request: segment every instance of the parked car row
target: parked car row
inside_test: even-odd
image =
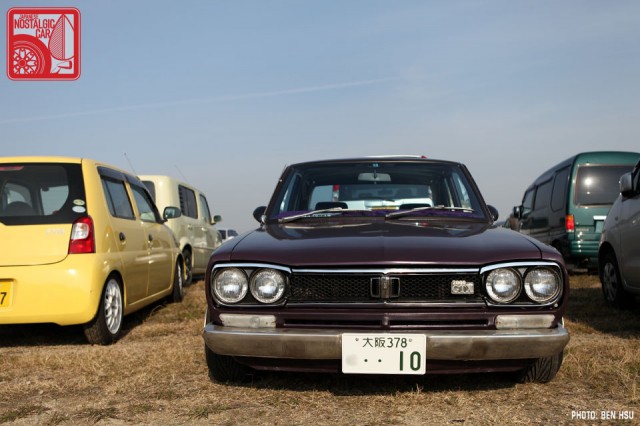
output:
[[[497,226],[498,211],[485,202],[467,168],[461,163],[416,157],[372,157],[299,163],[286,167],[268,204],[253,211],[260,227],[238,238],[227,229],[224,245],[205,195],[189,184],[161,175],[136,176],[106,164],[79,158],[19,157],[0,159],[0,238],[6,242],[0,249],[0,324],[51,322],[63,325],[81,324],[90,343],[108,344],[120,337],[123,316],[163,298],[181,301],[184,287],[196,275],[203,274],[207,303],[203,336],[209,375],[214,381],[240,381],[252,370],[339,372],[346,374],[430,374],[464,372],[512,372],[521,381],[549,382],[560,369],[569,336],[563,321],[570,289],[567,265],[599,267],[605,298],[615,306],[625,306],[640,289],[640,252],[638,228],[640,217],[640,153],[581,153],[550,169],[530,186],[508,222],[516,231]]]
[[[205,196],[193,188],[164,177],[147,177],[149,182],[156,182],[153,193],[163,207],[161,215],[150,192],[139,178],[123,170],[88,159],[53,157],[15,157],[0,159],[0,239],[4,242],[0,247],[0,324],[55,323],[61,325],[82,324],[89,343],[110,344],[121,335],[123,316],[164,298],[179,302],[183,297],[183,285],[191,279],[192,273],[203,273],[213,250],[221,244],[214,226],[220,217],[211,218]]]
[[[603,151],[577,154],[551,168],[535,180],[525,191],[521,205],[514,207],[513,213],[504,226],[519,231],[555,248],[561,253],[570,271],[581,268],[599,272],[605,300],[610,304],[617,307],[631,306],[635,305],[635,295],[640,293],[640,210],[638,176],[640,153]]]

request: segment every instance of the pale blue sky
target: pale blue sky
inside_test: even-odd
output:
[[[80,2],[67,0],[55,6],[76,6],[81,12],[82,73],[74,82],[16,82],[0,77],[0,155],[62,155],[90,157],[130,170],[125,152],[137,173],[182,176],[207,194],[213,211],[224,216],[223,226],[245,231],[257,225],[250,214],[256,206],[266,204],[284,166],[294,162],[330,158],[390,154],[415,154],[463,162],[469,167],[487,202],[497,207],[503,220],[531,181],[549,167],[577,152],[602,149],[640,151],[640,1],[401,1],[300,0],[282,1],[120,1]],[[3,22],[8,8],[35,4],[2,0]],[[2,47],[6,45],[6,29],[0,32]],[[6,47],[1,66],[6,71]]]

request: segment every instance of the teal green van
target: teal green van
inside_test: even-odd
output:
[[[569,269],[581,269],[596,270],[600,235],[608,212],[619,193],[619,180],[621,175],[631,171],[640,158],[640,152],[624,152],[604,151],[580,153],[569,158],[548,170],[535,180],[525,191],[521,205],[514,208],[514,215],[519,221],[519,231],[554,247],[561,252]]]

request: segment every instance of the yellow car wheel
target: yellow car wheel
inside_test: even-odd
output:
[[[85,336],[91,344],[96,344],[107,345],[116,341],[121,333],[124,307],[121,286],[117,278],[112,276],[106,282],[97,315],[91,322],[85,325]]]

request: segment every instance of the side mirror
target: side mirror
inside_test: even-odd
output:
[[[253,216],[255,220],[262,224],[264,223],[265,219],[264,214],[266,210],[266,206],[261,206],[256,208],[253,212]]]
[[[512,214],[514,218],[520,219],[522,215],[522,206],[515,206],[514,205]]]
[[[215,224],[221,222],[223,219],[221,215],[214,215],[213,217],[212,224]]]
[[[629,172],[621,176],[619,184],[620,189],[620,193],[625,197],[630,197],[634,195],[633,185],[632,178],[632,174]]]
[[[171,206],[169,206],[164,209],[163,214],[163,220],[167,220],[180,217],[182,214],[180,208]]]
[[[495,222],[498,220],[499,214],[498,210],[494,207],[490,205],[487,206],[489,210],[493,221]]]

